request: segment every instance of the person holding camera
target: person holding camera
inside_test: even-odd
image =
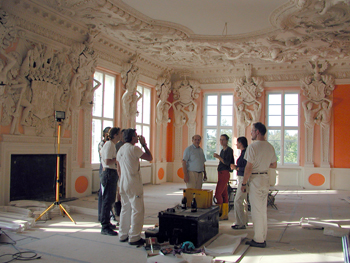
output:
[[[120,215],[119,240],[121,242],[129,242],[130,245],[143,245],[146,241],[140,237],[143,226],[144,218],[144,209],[143,186],[140,170],[140,158],[144,160],[151,161],[153,158],[151,153],[147,146],[144,136],[137,136],[136,130],[131,128],[124,131],[123,135],[125,142],[118,151],[117,158],[117,166],[118,172],[121,176],[119,185],[122,207]],[[139,141],[145,151],[134,145]]]

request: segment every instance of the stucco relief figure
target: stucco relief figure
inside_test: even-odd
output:
[[[321,108],[316,114],[315,118],[315,122],[322,127],[329,127],[331,122],[331,114],[332,102],[328,99],[325,98],[321,103]]]
[[[137,65],[135,64],[137,60],[137,55],[136,57],[134,56],[129,63],[125,63],[123,66],[122,73],[121,71],[122,82],[124,85],[125,92],[122,97],[123,114],[124,116],[127,120],[132,118],[136,116],[137,108],[137,101],[142,98],[140,97],[142,96],[139,92],[136,96],[137,84],[139,76],[139,69]]]
[[[237,126],[238,136],[245,136],[245,131],[246,127],[250,125],[251,121],[248,114],[245,109],[245,105],[246,104],[242,103],[237,106],[236,104],[235,107],[237,119]]]
[[[251,122],[252,124],[260,121],[261,111],[261,107],[262,109],[261,103],[259,101],[255,101],[255,103],[253,105],[253,110],[251,110],[247,108],[246,111],[250,113],[251,117]]]
[[[325,98],[321,103],[321,109],[316,113],[315,122],[321,126],[321,167],[329,167],[329,138],[330,134],[331,114],[332,102],[328,99]]]
[[[171,103],[167,101],[170,91],[171,84],[170,79],[170,74],[166,74],[162,77],[158,78],[158,79],[156,87],[157,95],[159,99],[159,101],[157,104],[157,120],[156,118],[157,123],[166,123],[168,120],[168,111],[171,106]]]
[[[319,104],[317,108],[313,109],[313,107],[314,103],[310,100],[305,100],[307,101],[303,101],[302,104],[304,110],[305,122],[305,126],[310,128],[314,127],[315,122],[314,122],[315,120],[314,115],[315,117],[315,113],[321,109],[321,107]]]
[[[96,85],[93,85],[89,84],[91,83],[90,80],[87,84],[83,98],[83,102],[86,104],[92,104],[93,102],[93,97],[95,90],[97,90],[101,85],[101,83],[96,79],[91,77],[91,81],[92,79],[95,84]]]
[[[32,105],[30,101],[30,95],[28,94],[30,85],[30,81],[24,76],[28,76],[28,55],[21,64],[19,61],[19,55],[18,53],[16,64],[9,70],[8,75],[9,79],[11,79],[8,91],[13,97],[16,104],[13,114],[13,118],[10,131],[10,134],[20,134],[18,127],[18,121],[21,116],[20,122],[22,126],[26,124],[26,120],[29,114],[32,109]]]
[[[137,120],[136,119],[138,113],[137,108],[138,101],[142,98],[142,95],[137,89],[136,92],[132,94],[131,98],[132,98],[130,106],[130,119],[132,123],[133,123]],[[134,125],[133,124],[130,126],[134,127]]]
[[[175,118],[175,122],[174,126],[176,127],[180,127],[183,126],[186,121],[185,113],[183,111],[183,106],[179,103],[173,106]]]
[[[182,109],[183,111],[187,116],[188,122],[188,126],[192,126],[196,125],[197,106],[198,105],[194,102],[187,107],[187,110],[185,107]]]
[[[95,69],[94,61],[92,58],[86,59],[84,55],[80,55],[80,64],[78,68],[71,81],[70,88],[71,86],[71,94],[72,98],[71,101],[71,105],[72,109],[78,109],[82,104],[83,100],[87,100],[84,102],[91,103],[92,99],[93,92],[98,88],[98,84],[93,87],[92,85],[94,69]]]
[[[15,66],[17,61],[15,57],[12,54],[14,53],[12,52],[8,54],[3,50],[1,52],[0,50],[0,55],[4,56],[4,57],[6,60],[7,61],[0,59],[0,84],[8,83],[8,74],[11,69]]]
[[[160,100],[157,104],[157,120],[156,118],[157,123],[166,123],[168,120],[168,112],[171,106],[171,103],[167,101],[163,102],[165,101]]]

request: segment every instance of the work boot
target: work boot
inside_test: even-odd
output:
[[[222,213],[219,219],[220,221],[224,220],[228,220],[228,212],[229,208],[228,203],[224,203],[220,206],[222,206]]]

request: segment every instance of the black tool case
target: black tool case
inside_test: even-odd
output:
[[[195,246],[197,248],[219,233],[219,206],[213,206],[206,209],[198,209],[197,212],[191,212],[190,208],[185,210],[179,209],[175,209],[175,212],[167,210],[159,212],[158,216],[159,218],[159,235],[158,237],[160,242],[170,241],[170,244],[176,245],[186,241],[191,241]]]

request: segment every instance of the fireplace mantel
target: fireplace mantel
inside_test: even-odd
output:
[[[17,136],[19,135],[2,135],[2,140],[0,143],[0,205],[7,205],[10,201],[10,186],[11,164],[11,155],[16,154],[57,154],[58,145],[57,144],[57,138],[53,137]],[[72,148],[71,139],[62,138],[60,146],[60,154],[66,154],[66,197],[71,197],[71,186]]]

